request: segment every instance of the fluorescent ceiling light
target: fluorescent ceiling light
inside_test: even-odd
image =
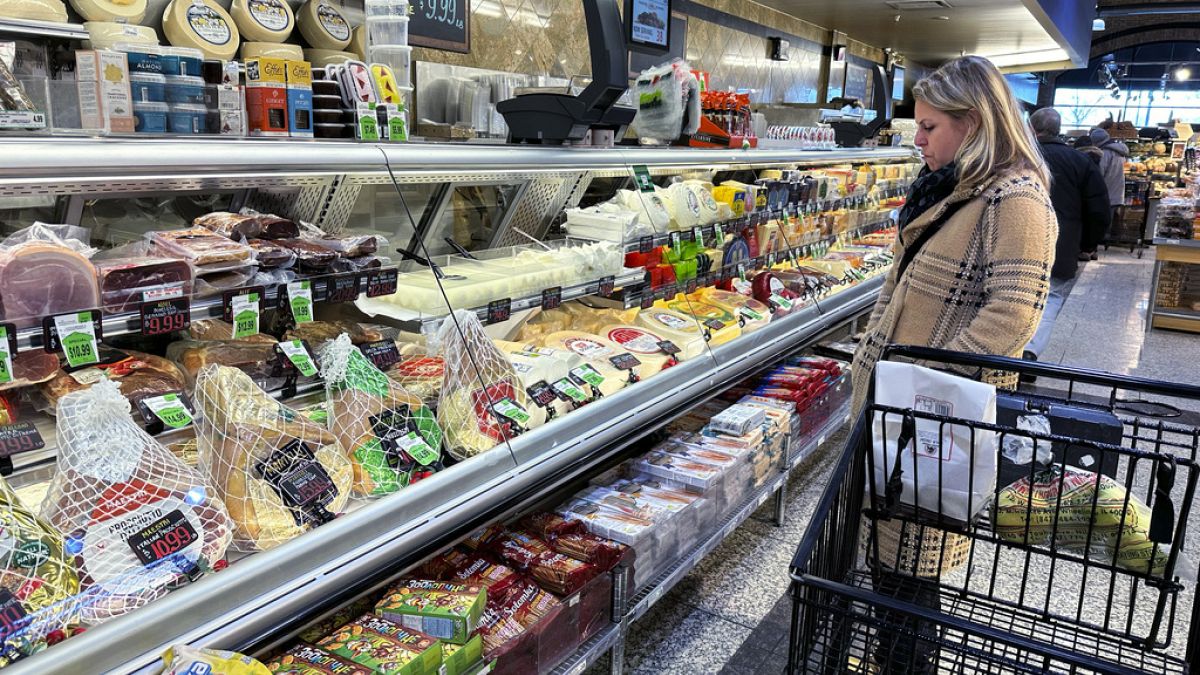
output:
[[[1191,75],[1190,69],[1186,67],[1181,67],[1174,72],[1174,76],[1177,81],[1185,81],[1189,79]]]
[[[1008,54],[984,55],[998,67],[1002,68],[1028,64],[1037,64],[1071,60],[1069,56],[1061,47],[1052,49]]]
[[[1095,32],[1104,31],[1106,27],[1105,19],[1101,18],[1097,18],[1093,20],[1092,29]]]

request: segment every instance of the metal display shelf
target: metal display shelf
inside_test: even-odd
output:
[[[83,25],[71,23],[52,22],[27,19],[8,18],[0,18],[0,34],[16,34],[32,36],[76,40],[89,40],[89,34]]]
[[[713,241],[716,225],[705,225],[686,230],[653,235],[648,235],[637,240],[627,241],[624,245],[626,252],[634,252],[647,245],[651,247],[671,245],[673,236],[678,235],[685,241],[693,241],[697,229],[705,241]],[[723,234],[733,234],[741,232],[756,222],[754,215],[734,218],[718,224],[721,228]],[[846,234],[853,237],[872,229],[877,229],[891,221],[885,218],[848,229]],[[817,243],[825,239],[818,240],[791,242],[794,248]],[[822,203],[818,210],[830,210],[831,206],[827,207]],[[838,237],[828,237],[828,241],[834,241]]]
[[[517,505],[543,498],[548,485],[560,485],[595,471],[648,430],[691,408],[698,398],[758,371],[765,365],[870,308],[883,280],[878,275],[712,350],[709,354],[662,371],[652,379],[605,398],[396,493],[343,516],[275,548],[248,557],[125,616],[117,618],[8,668],[15,675],[46,672],[49,667],[61,672],[159,672],[162,652],[171,644],[186,643],[204,647],[245,650],[279,634],[296,632],[299,618],[356,594],[380,589],[405,569]]]

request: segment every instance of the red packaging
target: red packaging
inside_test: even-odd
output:
[[[531,575],[540,586],[560,595],[568,595],[576,591],[601,571],[589,564],[555,552],[544,542],[527,533],[518,531],[507,531],[505,535],[490,544],[489,549],[497,555],[517,568]]]
[[[427,561],[416,572],[417,576],[433,580],[452,581],[484,585],[488,587],[488,598],[503,597],[511,586],[519,580],[520,576],[515,570],[473,552],[452,549]]]
[[[527,516],[519,522],[520,527],[551,543],[558,537],[567,534],[582,533],[586,531],[582,523],[566,519],[556,514],[547,512],[539,512]]]
[[[560,536],[551,542],[551,546],[556,552],[590,564],[599,570],[605,572],[609,571],[621,561],[630,549],[626,546],[588,533],[574,533]]]
[[[544,635],[558,620],[564,609],[562,602],[526,580],[514,585],[505,597],[495,604],[489,602],[481,621],[485,655],[488,660],[497,659],[495,673],[523,673],[540,672],[541,643]]]

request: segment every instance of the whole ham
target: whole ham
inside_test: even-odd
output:
[[[95,268],[87,257],[69,248],[55,244],[31,241],[9,249],[0,256],[0,297],[3,303],[5,319],[21,327],[34,325],[41,321],[42,317],[98,307],[100,298]]]

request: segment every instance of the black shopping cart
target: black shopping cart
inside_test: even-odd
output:
[[[919,410],[876,405],[873,388],[793,560],[791,593],[794,600],[789,659],[789,673],[1200,673],[1200,616],[1194,603],[1199,545],[1187,537],[1197,480],[1200,432],[1185,408],[1200,408],[1200,388],[995,357],[983,357],[925,348],[893,347],[884,354],[958,372],[1015,371],[1039,376],[1039,395],[999,391],[998,424],[984,424]],[[914,505],[897,500],[900,462],[874,450],[873,425],[910,453],[909,440],[932,423],[939,433],[924,432],[922,443],[942,443],[947,429],[970,437],[959,449],[974,452],[989,433],[998,446],[1052,452],[1051,462],[1022,464],[1000,461],[998,483],[979,514],[966,523],[943,514],[941,494],[917,494]],[[1023,430],[1030,425],[1015,419],[1027,415],[1052,420],[1050,432]],[[1055,425],[1080,433],[1057,434]]]

